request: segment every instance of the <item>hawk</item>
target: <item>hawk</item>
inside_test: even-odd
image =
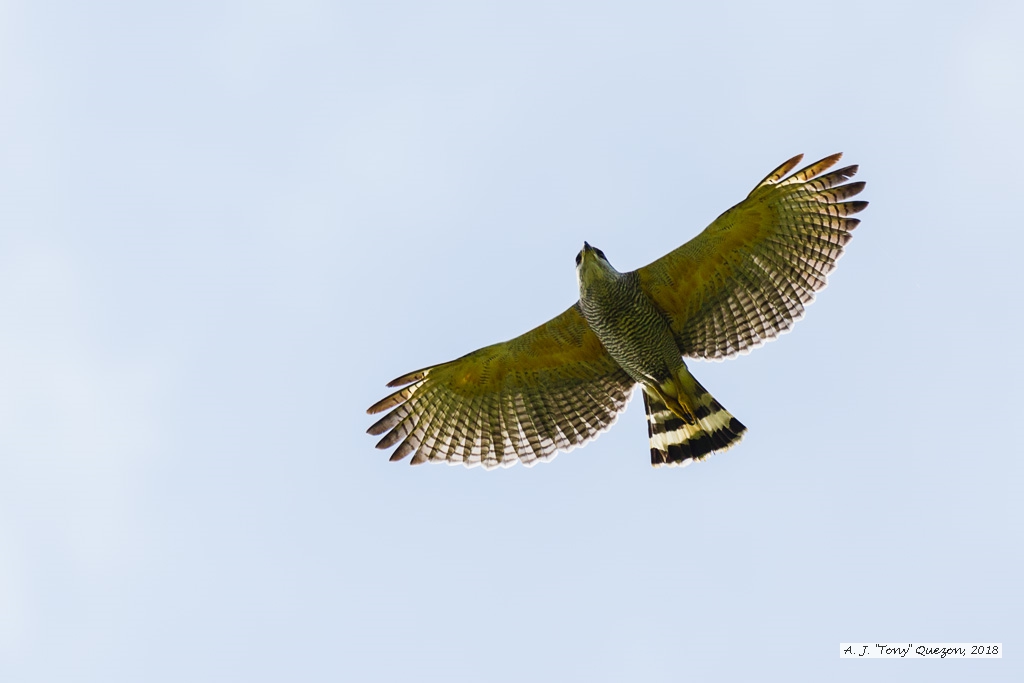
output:
[[[586,243],[575,259],[580,299],[557,317],[514,339],[482,348],[455,360],[402,375],[387,385],[398,390],[367,409],[369,414],[388,412],[367,430],[370,435],[383,435],[376,448],[397,447],[389,459],[396,462],[410,455],[412,464],[434,461],[492,468],[521,462],[529,466],[587,442],[612,425],[639,384],[644,398],[652,465],[682,466],[737,444],[747,430],[691,374],[682,358],[724,359],[744,353],[788,331],[827,280],[859,220],[850,217],[867,207],[866,201],[846,201],[863,191],[864,182],[846,182],[858,171],[855,165],[825,173],[842,157],[835,154],[792,173],[803,155],[794,156],[766,176],[748,195],[689,242],[642,268],[620,274],[600,251]]]

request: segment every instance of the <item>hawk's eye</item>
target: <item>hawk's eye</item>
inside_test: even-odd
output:
[[[581,250],[577,255],[575,261],[577,266],[581,265],[582,256],[583,252]]]
[[[599,249],[594,249],[595,253],[602,259],[607,261],[607,260],[603,251]]]

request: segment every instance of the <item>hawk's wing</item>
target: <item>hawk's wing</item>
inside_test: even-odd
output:
[[[387,386],[403,388],[367,409],[370,414],[391,410],[367,431],[375,435],[387,433],[376,446],[383,449],[399,444],[390,460],[397,461],[413,453],[413,465],[430,460],[491,467],[514,464],[517,459],[529,465],[587,441],[611,425],[629,401],[634,381],[613,361],[583,317],[576,304],[552,320],[512,340],[483,348],[458,359],[411,373],[395,379]]]
[[[833,269],[859,220],[847,217],[864,209],[867,201],[845,201],[862,191],[864,182],[842,184],[854,175],[858,166],[850,166],[822,175],[841,158],[837,153],[785,177],[802,159],[802,154],[792,158],[768,175],[744,200],[721,215],[697,237],[638,271],[642,288],[665,313],[684,356],[721,359],[752,349],[788,330],[814,298],[814,293],[825,287],[827,274]]]

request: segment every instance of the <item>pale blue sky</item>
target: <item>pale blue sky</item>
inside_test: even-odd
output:
[[[4,681],[711,680],[1020,680],[1022,676],[1022,373],[1020,165],[1024,150],[1024,10],[1019,2],[937,3],[352,3],[292,2],[0,2],[0,676]],[[365,411],[394,376],[516,335],[558,313],[577,298],[573,259],[584,239],[602,248],[621,271],[641,266],[689,239],[780,162],[800,151],[815,159],[838,150],[860,167],[871,205],[828,287],[791,334],[733,362],[691,364],[692,371],[751,431],[739,448],[683,470],[652,470],[639,401],[601,439],[545,465],[492,472],[390,463],[374,448]],[[1004,642],[1006,659],[955,662],[839,661],[839,641]]]

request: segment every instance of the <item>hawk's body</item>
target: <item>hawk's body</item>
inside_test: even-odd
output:
[[[617,273],[600,252],[586,245],[577,258],[581,300],[553,320],[512,340],[484,348],[456,360],[402,376],[388,385],[402,388],[368,409],[370,413],[390,411],[369,429],[370,434],[384,434],[378,448],[397,446],[392,461],[413,455],[412,462],[443,461],[488,467],[542,461],[588,440],[612,424],[639,382],[647,409],[652,464],[684,464],[732,446],[746,430],[691,376],[681,357],[722,359],[751,349],[789,329],[825,282],[858,220],[847,217],[862,210],[867,202],[846,200],[862,191],[864,183],[844,183],[857,171],[855,166],[821,175],[839,159],[838,153],[789,175],[801,157],[792,158],[766,177],[745,200],[723,214],[698,236],[652,264],[628,273]]]
[[[580,303],[585,319],[613,360],[642,388],[649,429],[652,464],[685,464],[695,458],[701,459],[714,450],[725,450],[740,440],[746,428],[719,405],[691,375],[682,359],[683,353],[675,339],[667,319],[644,290],[637,272],[621,274],[609,264],[600,250],[595,250],[585,243],[578,266]]]
[[[592,249],[585,244],[579,269],[580,306],[586,322],[595,333],[608,353],[634,381],[644,384],[657,384],[669,378],[676,368],[682,366],[682,355],[674,339],[666,318],[643,291],[636,272],[621,274],[614,270],[603,257],[603,253]]]

